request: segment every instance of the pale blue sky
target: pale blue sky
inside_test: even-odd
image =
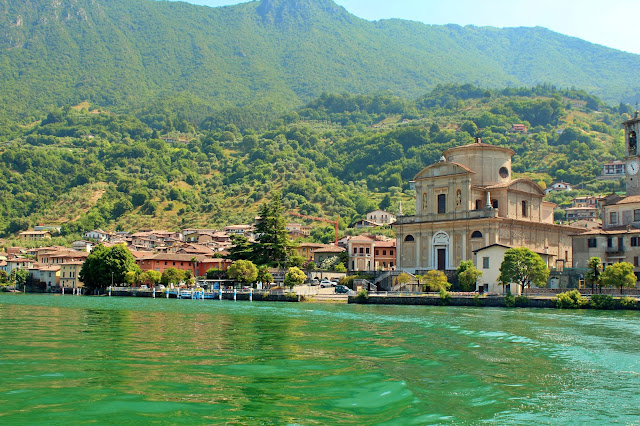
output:
[[[368,20],[391,18],[411,19],[429,24],[449,24],[504,27],[531,26],[542,26],[557,32],[632,53],[640,54],[640,0],[635,0],[333,0],[355,15]],[[219,6],[241,3],[247,0],[186,0],[190,3],[211,6]]]

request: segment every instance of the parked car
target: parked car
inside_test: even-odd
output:
[[[335,293],[344,294],[348,294],[351,290],[347,287],[343,285],[339,285],[335,286]]]
[[[319,280],[315,278],[313,278],[310,283],[310,285],[316,285],[320,284]]]
[[[328,279],[327,280],[326,278],[321,281],[320,280],[320,284],[321,288],[331,287],[333,283]]]

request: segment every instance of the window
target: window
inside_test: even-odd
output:
[[[357,254],[357,249],[355,246],[353,249],[353,254]]]
[[[375,250],[375,255],[378,256],[379,256],[379,250]]]
[[[474,231],[471,236],[471,238],[482,238],[483,236],[481,232],[479,231]]]
[[[438,197],[438,212],[439,214],[443,214],[446,213],[446,194],[439,194]]]
[[[527,201],[522,201],[522,217],[527,217],[528,208]]]
[[[365,251],[367,253],[365,254],[370,254],[370,249],[368,246]]]
[[[640,245],[640,237],[631,237],[630,242],[630,246],[632,247],[636,247]]]
[[[364,248],[362,247],[359,248],[359,253],[362,254],[364,254]]]
[[[393,256],[394,255],[394,251],[392,250],[390,250],[390,256]]]
[[[608,237],[607,240],[607,246],[608,248],[612,248],[613,246],[613,239],[612,237]]]
[[[499,204],[498,200],[492,200],[492,206],[494,209],[498,209],[499,205]]]
[[[480,210],[484,207],[483,206],[482,200],[479,199],[475,201],[475,208],[476,210]]]
[[[639,259],[639,258],[640,257],[636,256],[635,255],[633,263],[634,267],[636,267],[640,266]]]
[[[507,168],[505,167],[501,167],[499,170],[499,175],[503,178],[507,178],[509,174],[509,172]]]
[[[640,209],[634,209],[634,217],[633,221],[636,222],[640,221]]]
[[[483,269],[489,269],[489,257],[483,257]]]
[[[413,236],[411,235],[407,235],[404,240],[406,242],[414,242],[415,240]]]
[[[617,212],[610,212],[610,224],[613,225],[617,224],[618,222],[618,217]]]
[[[597,239],[595,238],[589,238],[588,241],[588,247],[591,248],[596,248],[597,246]]]

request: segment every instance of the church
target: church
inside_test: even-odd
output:
[[[512,149],[483,143],[478,138],[475,143],[446,150],[440,161],[425,168],[415,176],[416,204],[416,216],[398,216],[394,226],[397,238],[397,265],[399,270],[415,273],[422,273],[427,270],[454,271],[462,260],[473,260],[479,270],[500,268],[497,261],[478,265],[476,253],[490,247],[527,247],[542,255],[550,268],[561,268],[572,265],[572,246],[571,235],[580,232],[578,228],[553,224],[553,213],[555,204],[543,200],[544,190],[536,182],[526,178],[512,179],[512,158],[515,153]]]

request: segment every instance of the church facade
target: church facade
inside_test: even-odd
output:
[[[536,252],[545,254],[549,268],[570,266],[572,259],[571,234],[579,233],[578,228],[553,224],[553,211],[556,205],[543,200],[544,190],[535,182],[527,178],[512,179],[511,162],[514,150],[483,143],[479,139],[475,143],[450,149],[444,152],[440,161],[425,168],[415,176],[416,202],[416,216],[398,216],[394,226],[397,239],[397,269],[413,273],[429,270],[455,270],[462,260],[472,260],[481,271],[474,253],[483,248],[498,244],[509,247],[527,247]]]

